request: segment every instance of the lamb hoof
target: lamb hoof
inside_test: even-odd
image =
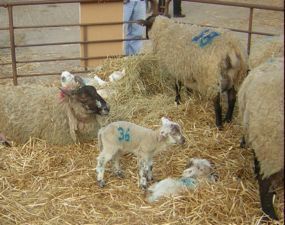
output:
[[[217,130],[222,131],[223,130],[223,126],[221,125],[220,125],[216,127],[219,129]]]
[[[148,177],[147,180],[148,181],[152,182],[153,180],[154,182],[154,178],[152,177]]]
[[[98,180],[98,184],[100,188],[106,187],[104,186],[106,185],[104,180],[100,180],[99,182]]]
[[[231,123],[232,119],[226,118],[222,121],[224,122],[229,123]]]
[[[276,216],[274,212],[273,215],[266,215],[262,216],[261,220],[259,220],[263,223],[267,223],[271,221],[272,220],[277,220],[278,221],[279,220],[277,216]]]
[[[121,171],[117,171],[116,170],[115,175],[120,178],[125,178],[125,176],[123,172]]]
[[[140,189],[144,191],[148,190],[147,189],[147,185],[140,184]]]
[[[240,141],[240,148],[246,148],[246,142],[244,137],[242,137]]]

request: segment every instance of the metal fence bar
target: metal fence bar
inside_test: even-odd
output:
[[[88,30],[86,26],[84,27],[83,28],[83,41],[86,42],[88,41]],[[83,55],[84,57],[88,57],[88,46],[87,44],[83,44]],[[86,60],[84,60],[84,69],[87,70],[88,64],[88,59]]]
[[[46,25],[24,26],[18,26],[14,27],[13,22],[13,6],[35,5],[50,4],[78,3],[93,3],[97,1],[95,0],[42,0],[24,1],[18,2],[0,3],[0,7],[5,7],[8,9],[9,23],[9,27],[0,27],[0,30],[9,30],[10,36],[10,46],[4,46],[0,47],[0,49],[11,49],[11,58],[12,62],[4,63],[0,63],[0,65],[12,65],[13,76],[5,77],[1,79],[13,78],[14,85],[17,85],[17,77],[39,76],[54,75],[58,75],[58,73],[34,74],[17,75],[17,63],[51,62],[55,61],[74,60],[83,60],[88,63],[88,59],[103,59],[108,57],[106,56],[92,57],[88,57],[88,53],[84,50],[84,57],[69,58],[51,59],[28,60],[24,61],[16,61],[16,48],[27,47],[47,46],[60,45],[82,44],[85,46],[89,43],[98,43],[119,42],[131,40],[135,39],[116,39],[112,40],[88,41],[84,39],[82,40],[84,41],[68,42],[44,43],[40,44],[19,45],[15,45],[14,30],[17,29],[28,29],[60,27],[77,26],[85,27],[90,26],[110,25],[114,25],[128,23],[134,23],[134,21],[129,21],[105,23],[76,24],[68,24]],[[212,4],[227,6],[231,6],[249,8],[250,10],[249,19],[248,30],[235,29],[231,28],[224,28],[234,31],[248,34],[247,46],[248,54],[250,51],[252,34],[266,35],[273,36],[277,34],[270,34],[272,33],[258,32],[252,31],[253,11],[255,8],[258,9],[267,10],[280,11],[284,12],[284,7],[279,7],[262,5],[243,3],[230,2],[215,0],[182,0],[188,2],[192,2]],[[98,3],[113,2],[120,2],[123,0],[97,0]],[[198,26],[212,27],[216,28],[216,26],[202,25]],[[81,71],[82,73],[87,71],[87,63],[85,63],[85,71]],[[146,40],[144,39],[136,39],[137,40]],[[80,73],[80,71],[75,72]],[[123,55],[118,56],[122,57]]]
[[[17,45],[14,47],[30,47],[54,45],[60,45],[79,44],[98,43],[107,42],[118,41],[122,41],[135,40],[133,39],[114,39],[112,40],[93,41],[87,41],[69,42],[59,42],[42,44],[24,45]],[[238,29],[230,28],[223,28],[226,29],[231,30],[236,32],[245,33],[258,34],[256,35],[274,36],[279,34],[277,34],[262,32],[252,31],[250,32],[247,30]],[[197,24],[195,25],[206,27],[218,28],[220,27],[209,25]],[[9,49],[12,47],[8,46],[2,46],[0,49]],[[140,39],[134,39],[137,40],[147,40],[144,38]],[[184,23],[193,25],[195,23]]]
[[[247,8],[253,8],[267,10],[280,11],[284,11],[284,7],[269,6],[265,5],[253,4],[245,3],[231,2],[215,0],[183,0],[181,1],[192,2],[203,3],[212,4],[228,6],[233,6]]]
[[[13,80],[13,84],[16,85],[17,85],[17,73],[16,58],[15,41],[14,37],[13,20],[13,8],[12,6],[8,6],[9,25],[10,42],[11,48],[11,58],[12,62]]]
[[[57,72],[54,72],[50,73],[45,73],[29,74],[19,74],[18,76],[19,78],[30,77],[48,76],[60,75],[59,74],[61,73]],[[69,71],[72,73],[87,73],[92,71]],[[9,76],[5,77],[0,77],[0,80],[9,79],[13,78],[12,76]]]
[[[248,54],[250,54],[250,50],[251,44],[252,32],[251,34],[252,30],[253,14],[253,10],[255,9],[251,8],[250,9],[249,20],[248,31],[249,31],[248,35],[247,46],[247,50]]]
[[[25,0],[18,2],[14,2],[0,3],[0,7],[17,6],[34,5],[51,4],[56,4],[73,3],[99,3],[116,2],[122,2],[122,0],[86,0],[47,0],[29,1],[23,1]]]
[[[110,22],[92,23],[88,23],[82,24],[78,23],[74,24],[64,24],[46,25],[39,25],[21,26],[15,26],[14,29],[29,29],[46,28],[51,28],[64,27],[81,26],[79,27],[90,26],[98,26],[115,25],[120,25],[128,23],[136,23],[136,21],[124,21],[120,22]],[[0,27],[0,30],[9,30],[9,28],[7,27]]]

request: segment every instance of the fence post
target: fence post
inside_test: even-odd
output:
[[[251,6],[250,11],[249,20],[248,33],[249,31],[248,36],[248,43],[247,50],[248,54],[250,54],[251,42],[252,33],[252,29],[253,13],[253,9]]]
[[[14,33],[13,16],[13,6],[9,5],[8,6],[9,24],[10,43],[11,55],[12,62],[13,80],[13,84],[16,85],[18,84],[17,79],[17,75],[16,58],[15,44]]]
[[[85,43],[83,45],[83,55],[85,59],[84,60],[84,68],[86,72],[88,68],[88,45],[89,44]],[[88,26],[84,26],[83,29],[83,41],[86,42],[88,41],[87,36],[88,38]]]

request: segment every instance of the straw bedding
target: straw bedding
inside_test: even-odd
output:
[[[0,156],[0,224],[130,224],[134,225],[153,224],[200,224],[257,224],[262,214],[260,208],[257,183],[254,178],[252,166],[253,156],[251,150],[239,149],[239,139],[241,135],[241,129],[236,119],[221,131],[212,126],[214,117],[211,104],[200,100],[197,96],[184,97],[185,101],[177,108],[173,102],[173,92],[171,88],[171,78],[157,67],[157,62],[153,56],[144,55],[128,59],[108,60],[103,67],[103,71],[113,67],[113,71],[125,67],[128,75],[115,85],[118,93],[110,102],[112,113],[105,123],[120,119],[127,120],[151,128],[155,128],[159,125],[161,116],[167,116],[181,124],[187,140],[185,146],[172,148],[168,151],[154,157],[154,180],[180,176],[189,157],[198,157],[205,158],[215,163],[216,171],[219,175],[219,181],[215,184],[209,184],[205,183],[196,190],[187,192],[175,197],[164,198],[154,204],[150,204],[145,201],[145,195],[138,187],[138,174],[136,157],[130,154],[124,156],[121,161],[125,176],[123,180],[112,175],[110,165],[106,172],[107,185],[104,189],[99,188],[96,182],[95,166],[98,153],[96,141],[78,145],[71,145],[62,147],[47,145],[45,141],[32,139],[24,145],[15,145],[11,148],[1,148]],[[280,215],[284,209],[282,190],[276,197],[275,204]],[[284,223],[284,216],[281,215],[280,225]]]

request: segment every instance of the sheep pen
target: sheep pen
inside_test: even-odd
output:
[[[138,181],[137,160],[135,156],[128,154],[122,157],[121,165],[126,174],[124,179],[112,177],[109,165],[105,175],[109,182],[107,187],[103,189],[99,188],[96,181],[96,158],[99,153],[96,140],[79,145],[57,146],[49,146],[45,140],[32,139],[23,145],[15,145],[11,148],[4,147],[0,151],[0,177],[1,181],[0,192],[0,224],[132,224],[136,225],[153,224],[256,224],[263,215],[259,205],[258,184],[254,177],[252,152],[244,150],[239,147],[239,140],[242,130],[235,115],[232,123],[225,126],[223,132],[211,126],[214,120],[211,104],[205,102],[194,96],[188,98],[177,109],[172,98],[174,92],[171,87],[172,81],[166,76],[162,76],[156,58],[151,55],[143,55],[124,59],[107,59],[98,75],[103,79],[112,71],[126,68],[127,75],[121,80],[113,84],[118,91],[116,95],[108,101],[111,107],[110,115],[105,118],[104,124],[117,120],[127,120],[154,129],[158,127],[161,116],[166,116],[178,122],[182,127],[186,141],[185,147],[174,147],[165,152],[154,157],[154,182],[169,177],[179,177],[184,169],[189,158],[198,157],[207,159],[215,163],[219,180],[214,184],[207,183],[196,190],[192,190],[177,196],[164,198],[153,204],[147,203],[145,194],[137,186]],[[280,218],[280,224],[284,223],[284,216],[280,214],[284,211],[283,195],[278,195],[275,200],[275,205]]]

